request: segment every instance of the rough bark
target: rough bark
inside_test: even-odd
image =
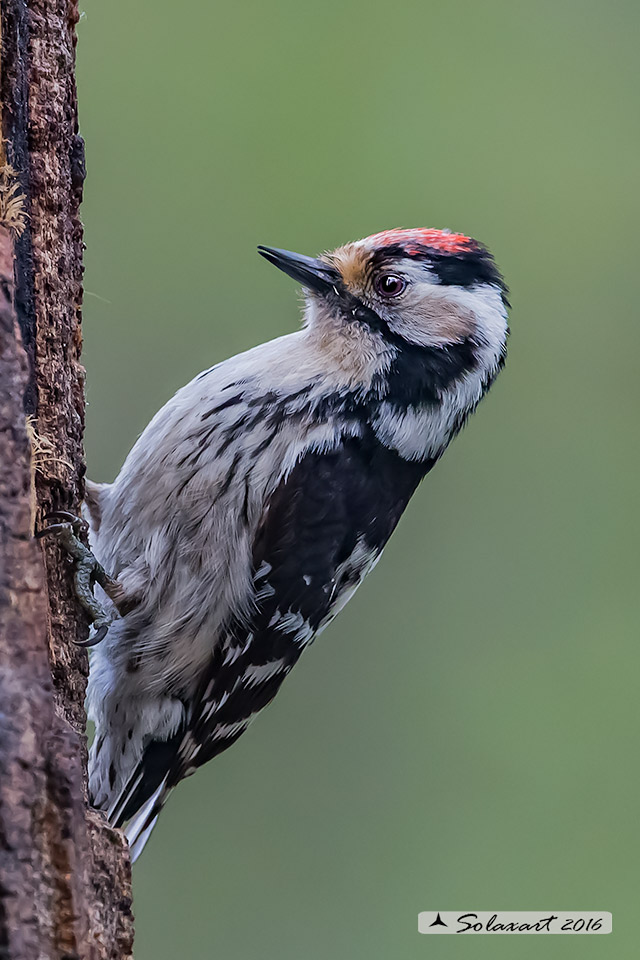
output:
[[[132,930],[129,860],[125,840],[86,804],[86,754],[84,700],[88,657],[70,641],[86,636],[86,623],[73,596],[69,563],[54,543],[33,541],[32,532],[52,509],[78,510],[83,490],[83,370],[81,366],[82,229],[78,214],[84,171],[82,142],[78,135],[74,71],[77,4],[74,0],[0,0],[2,43],[0,65],[1,134],[0,168],[0,960],[70,958],[119,960],[131,956]]]

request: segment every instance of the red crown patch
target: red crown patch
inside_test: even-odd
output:
[[[430,247],[445,253],[454,253],[463,251],[473,245],[474,241],[465,235],[453,233],[446,230],[428,229],[407,229],[397,228],[378,233],[367,238],[374,246],[386,246],[399,244],[404,247],[409,255],[415,255],[420,253],[423,247]]]

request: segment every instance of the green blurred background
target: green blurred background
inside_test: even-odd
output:
[[[282,960],[459,958],[624,958],[638,956],[639,859],[638,800],[638,391],[638,4],[630,2],[355,2],[348,0],[212,3],[208,0],[85,0],[77,50],[81,127],[87,143],[85,357],[88,374],[87,452],[90,477],[111,480],[150,415],[180,386],[205,366],[297,326],[296,287],[254,252],[259,242],[312,253],[393,225],[450,227],[479,237],[492,248],[513,291],[511,359],[488,399],[415,498],[379,566],[340,618],[303,659],[277,699],[239,743],[178,789],[134,873],[138,960]],[[420,909],[611,909],[615,932],[609,937],[485,939],[429,941],[416,932]]]

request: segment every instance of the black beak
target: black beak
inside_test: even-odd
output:
[[[259,245],[258,252],[268,261],[305,287],[320,293],[327,293],[340,283],[341,278],[339,272],[333,267],[321,260],[308,257],[284,250]]]

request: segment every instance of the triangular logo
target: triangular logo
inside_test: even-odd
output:
[[[435,921],[429,925],[430,927],[439,926],[447,927],[448,925],[442,920],[439,912],[438,911],[437,916]]]

